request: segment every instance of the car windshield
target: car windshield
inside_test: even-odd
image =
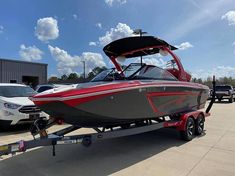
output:
[[[218,91],[225,91],[232,90],[231,86],[216,86],[215,90],[216,89]]]
[[[33,89],[29,87],[19,86],[0,86],[0,96],[11,98],[9,97],[28,97],[33,95],[37,93],[33,90]]]

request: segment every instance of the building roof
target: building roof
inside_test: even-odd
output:
[[[10,59],[6,59],[0,58],[0,62],[3,61],[11,62],[20,63],[30,64],[34,64],[46,66],[49,64],[42,63],[32,62],[26,61],[16,60]]]

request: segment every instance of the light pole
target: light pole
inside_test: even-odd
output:
[[[143,32],[142,29],[135,29],[133,32],[133,34],[138,35],[140,35],[141,38],[143,35],[143,34],[147,34],[147,32]],[[141,66],[142,64],[142,56],[140,56],[141,60]]]
[[[85,61],[82,61],[83,65],[83,69],[84,73],[83,72],[84,76],[84,81],[86,79],[85,70]]]

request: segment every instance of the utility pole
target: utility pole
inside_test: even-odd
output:
[[[85,61],[81,61],[83,62],[83,68],[84,74],[83,72],[84,76],[84,82],[86,78],[85,72],[86,74],[85,69]]]
[[[147,32],[143,32],[142,29],[135,29],[133,32],[133,34],[138,35],[140,35],[141,38],[143,35],[143,34],[147,34]],[[142,56],[140,56],[141,60],[141,66],[142,64]]]

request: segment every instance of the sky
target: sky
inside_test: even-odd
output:
[[[213,75],[217,77],[231,76],[235,78],[235,0],[131,0],[59,0],[23,0],[19,1],[11,0],[2,0],[0,4],[0,58],[28,61],[48,64],[48,77],[53,76],[58,76],[75,72],[82,75],[83,69],[83,60],[86,64],[86,70],[90,71],[95,67],[100,66],[113,67],[109,59],[103,52],[103,47],[110,42],[117,39],[125,37],[133,36],[133,29],[141,29],[150,35],[158,37],[179,48],[175,53],[180,57],[185,69],[195,77],[204,79]],[[144,62],[161,66],[167,62],[164,58],[157,56],[153,56],[145,58]]]

